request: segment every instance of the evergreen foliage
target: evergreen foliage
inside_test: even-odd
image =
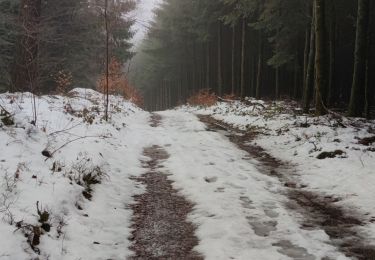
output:
[[[375,59],[369,54],[374,53],[374,19],[368,18],[375,16],[371,1],[359,0],[330,0],[326,1],[312,0],[303,1],[295,0],[164,0],[155,12],[156,18],[150,29],[133,62],[132,83],[142,90],[145,96],[145,102],[149,109],[162,109],[182,103],[203,89],[209,89],[219,95],[234,94],[240,97],[249,96],[260,98],[291,98],[301,102],[305,112],[309,112],[313,103],[318,116],[333,109],[348,110],[350,97],[353,103],[350,116],[363,116],[374,99],[373,85],[375,84],[371,71]],[[314,16],[314,10],[320,11]]]
[[[51,0],[47,1],[21,0],[0,0],[0,91],[30,91],[37,93],[56,91],[58,84],[55,79],[60,73],[67,73],[72,75],[72,82],[71,87],[78,87],[95,88],[97,81],[103,70],[105,57],[105,40],[103,10],[104,0],[84,0],[80,1],[72,0]],[[132,45],[130,41],[133,35],[132,27],[134,20],[128,15],[136,6],[136,0],[109,0],[110,32],[110,54],[118,60],[125,63],[132,57]]]

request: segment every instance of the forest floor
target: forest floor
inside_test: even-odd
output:
[[[375,168],[373,136],[374,122],[324,117],[318,119],[301,115],[290,106],[280,103],[265,103],[261,101],[235,102],[223,102],[208,108],[185,107],[151,114],[118,97],[111,97],[111,119],[109,123],[104,122],[100,111],[102,96],[94,91],[75,89],[70,97],[46,96],[38,98],[38,127],[30,126],[32,108],[29,94],[4,94],[0,96],[1,105],[12,114],[13,124],[0,126],[0,139],[1,198],[0,205],[0,259],[139,259],[300,259],[312,260],[375,259],[375,206],[373,202],[375,197]]]

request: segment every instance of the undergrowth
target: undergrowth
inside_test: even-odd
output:
[[[91,200],[92,197],[93,185],[100,184],[105,177],[107,176],[104,172],[101,167],[93,164],[92,159],[87,157],[86,155],[81,158],[77,158],[77,160],[65,174],[71,181],[83,187],[84,189],[82,192],[82,194],[86,199]]]
[[[202,106],[207,107],[215,105],[217,103],[218,99],[216,95],[208,89],[202,89],[204,90],[200,90],[199,92],[192,96],[188,99],[188,103],[193,106]]]

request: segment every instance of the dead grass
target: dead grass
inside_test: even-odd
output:
[[[193,106],[201,106],[208,107],[212,106],[216,104],[218,100],[218,97],[208,89],[205,89],[201,90],[196,94],[192,96],[188,99],[188,103]]]
[[[72,165],[70,170],[68,170],[65,174],[71,181],[83,187],[84,189],[81,194],[87,199],[91,201],[93,189],[93,185],[100,184],[105,177],[108,177],[104,172],[101,167],[93,164],[92,159],[84,156],[78,159],[77,162]]]

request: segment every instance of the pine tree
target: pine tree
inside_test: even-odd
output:
[[[40,30],[41,10],[42,6],[41,0],[22,0],[20,4],[19,18],[21,30],[20,35],[17,40],[17,45],[15,57],[15,66],[12,73],[13,83],[17,90],[35,92],[39,91],[39,56]]]
[[[13,61],[13,57],[15,50],[15,46],[16,40],[19,35],[19,28],[17,24],[17,16],[19,9],[19,1],[11,0],[0,0],[0,92],[8,90],[11,90],[12,83],[11,78],[11,69],[10,65]]]
[[[222,0],[218,1],[204,0],[165,0],[156,12],[156,18],[149,31],[133,62],[132,82],[144,92],[147,103],[153,108],[157,102],[159,110],[161,104],[171,106],[184,102],[193,94],[208,87],[218,95],[233,93],[243,97],[249,95],[257,97],[278,98],[287,96],[301,103],[305,113],[309,112],[310,105],[314,104],[317,115],[326,114],[332,104],[346,110],[351,92],[351,75],[354,65],[352,58],[356,35],[351,16],[355,17],[357,1],[289,0]],[[374,81],[370,71],[375,59],[371,55],[365,62],[365,86],[372,86]],[[368,104],[373,98],[372,89],[367,87],[364,95]],[[375,39],[371,32],[367,38],[368,46]],[[369,16],[374,15],[374,10],[369,10]],[[162,103],[157,97],[163,97]],[[367,104],[366,112],[371,107]],[[369,31],[374,31],[368,25]]]
[[[357,116],[358,117],[362,116],[364,111],[365,91],[366,87],[365,85],[366,81],[365,77],[366,73],[367,45],[368,41],[369,11],[370,9],[369,0],[358,0],[357,28],[356,36],[355,53],[354,55],[355,57],[352,88],[348,114],[353,117]]]
[[[303,96],[303,112],[305,113],[309,113],[311,100],[312,99],[314,82],[315,53],[315,7],[313,7],[312,16],[310,27],[310,37],[309,35],[310,40],[309,47],[308,62],[306,70],[305,79],[304,91]]]

